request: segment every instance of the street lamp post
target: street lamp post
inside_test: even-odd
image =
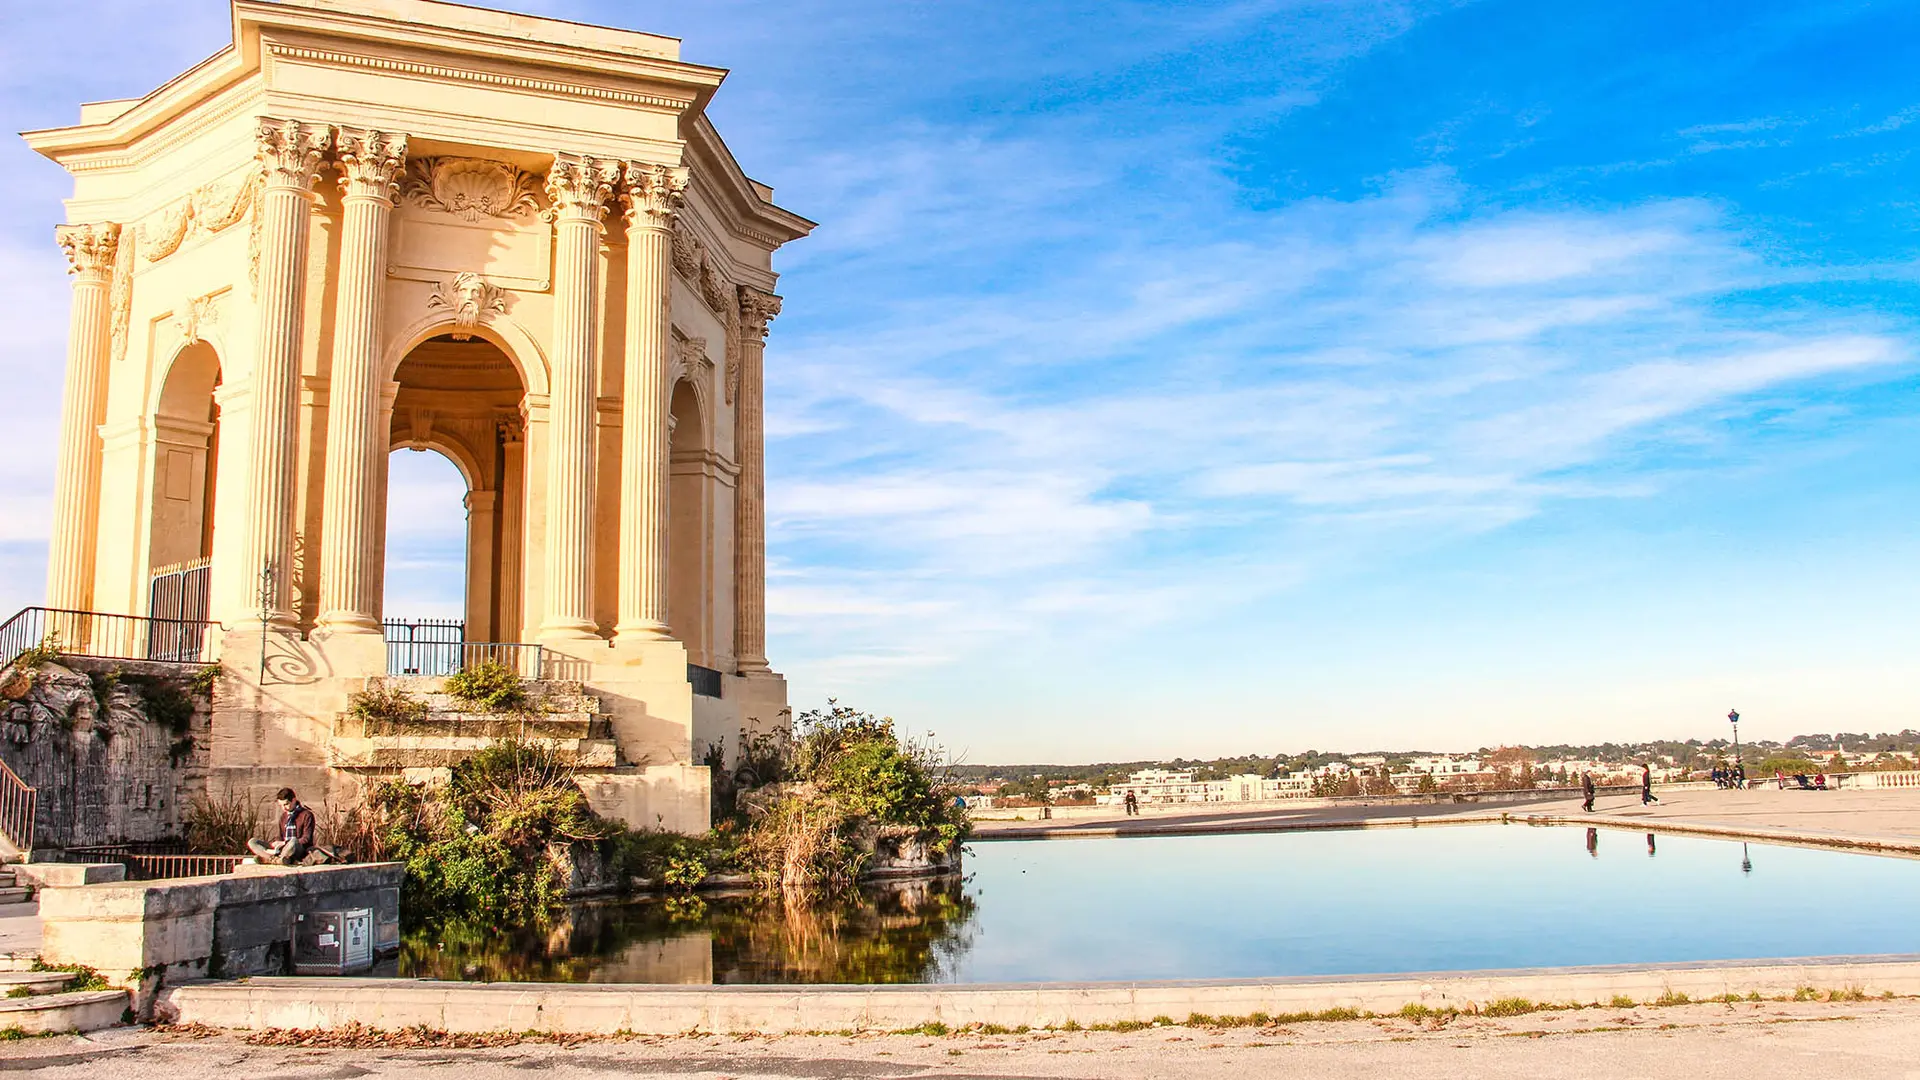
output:
[[[1728,718],[1733,727],[1733,732],[1735,756],[1735,765],[1737,770],[1743,770],[1739,740],[1738,729],[1739,713],[1735,710],[1730,710]],[[1738,771],[1735,776],[1742,775]]]

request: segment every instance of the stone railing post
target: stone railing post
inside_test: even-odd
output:
[[[99,428],[104,419],[108,361],[111,349],[110,292],[121,228],[117,223],[65,225],[56,229],[56,239],[67,255],[74,280],[47,582],[47,607],[90,611],[98,519],[97,504],[102,452]]]
[[[343,128],[337,141],[344,209],[328,407],[328,429],[325,467],[319,626],[334,632],[380,634],[377,591],[380,575],[372,560],[380,545],[374,531],[379,518],[379,470],[387,448],[387,433],[379,424],[381,322],[390,220],[397,178],[407,159],[406,135]]]
[[[668,393],[671,255],[673,216],[687,184],[685,170],[659,165],[627,164],[624,200],[628,243],[625,355],[623,386],[618,639],[625,640],[661,639],[670,635],[667,625],[666,500],[668,477]]]
[[[546,180],[556,230],[547,491],[547,533],[545,577],[545,616],[541,624],[541,638],[590,639],[598,637],[593,603],[594,485],[596,422],[595,365],[598,353],[599,244],[607,202],[620,175],[619,162],[559,153]]]

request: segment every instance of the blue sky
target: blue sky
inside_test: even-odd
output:
[[[1437,747],[1721,734],[1735,705],[1751,737],[1920,726],[1914,520],[1920,477],[1915,325],[1920,246],[1920,5],[1875,3],[941,3],[629,3],[551,0],[519,9],[681,36],[686,59],[733,69],[711,112],[742,163],[822,228],[778,257],[786,303],[768,352],[771,652],[803,707],[831,695],[937,733],[974,762],[1394,746]],[[15,143],[0,148],[0,283],[19,326],[3,355],[15,449],[0,466],[0,602],[38,600],[67,290],[50,236],[65,180]],[[0,112],[14,130],[70,121],[77,100],[141,94],[226,41],[224,3],[119,1],[0,9]],[[457,591],[456,493],[431,455],[402,455],[403,480],[449,515],[399,523],[413,581]]]

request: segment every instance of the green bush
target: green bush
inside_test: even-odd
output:
[[[488,660],[446,678],[444,686],[446,692],[465,703],[490,712],[512,711],[525,705],[527,695],[524,681],[513,669],[496,660]]]
[[[352,694],[348,701],[348,714],[358,719],[369,732],[400,730],[418,727],[426,722],[429,712],[426,702],[401,688],[382,685],[376,685]]]

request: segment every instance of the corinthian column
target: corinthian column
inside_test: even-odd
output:
[[[669,289],[673,216],[686,187],[685,170],[630,162],[626,168],[625,212],[628,242],[628,279],[623,390],[618,639],[661,639],[668,636],[665,545],[668,448]]]
[[[741,675],[769,671],[765,650],[765,544],[763,371],[764,345],[768,324],[781,310],[781,297],[744,286],[739,289],[741,366],[736,426],[740,473],[736,496],[736,589],[735,650]]]
[[[269,626],[290,631],[297,627],[292,605],[292,565],[297,438],[295,428],[309,225],[313,200],[312,188],[332,139],[331,127],[262,117],[258,123],[256,145],[264,176],[260,207],[261,223],[256,306],[257,312],[250,439],[253,457],[245,565],[250,573],[261,575],[261,599]]]
[[[74,278],[65,387],[63,398],[46,601],[49,607],[76,610],[90,610],[97,526],[97,498],[101,464],[101,441],[97,430],[103,420],[110,341],[109,293],[118,247],[120,225],[105,223],[62,226],[56,229],[56,239],[67,255]]]
[[[336,632],[379,633],[378,601],[370,554],[377,550],[378,472],[386,447],[378,390],[381,335],[382,289],[386,273],[389,225],[397,176],[406,160],[406,136],[343,128],[338,139],[344,214],[328,407],[327,455],[325,465],[319,626]]]
[[[593,608],[594,479],[596,425],[594,372],[598,349],[598,247],[607,202],[620,175],[619,162],[559,153],[546,181],[556,227],[549,436],[545,586],[546,612],[541,627],[542,638],[587,639],[597,637]]]

